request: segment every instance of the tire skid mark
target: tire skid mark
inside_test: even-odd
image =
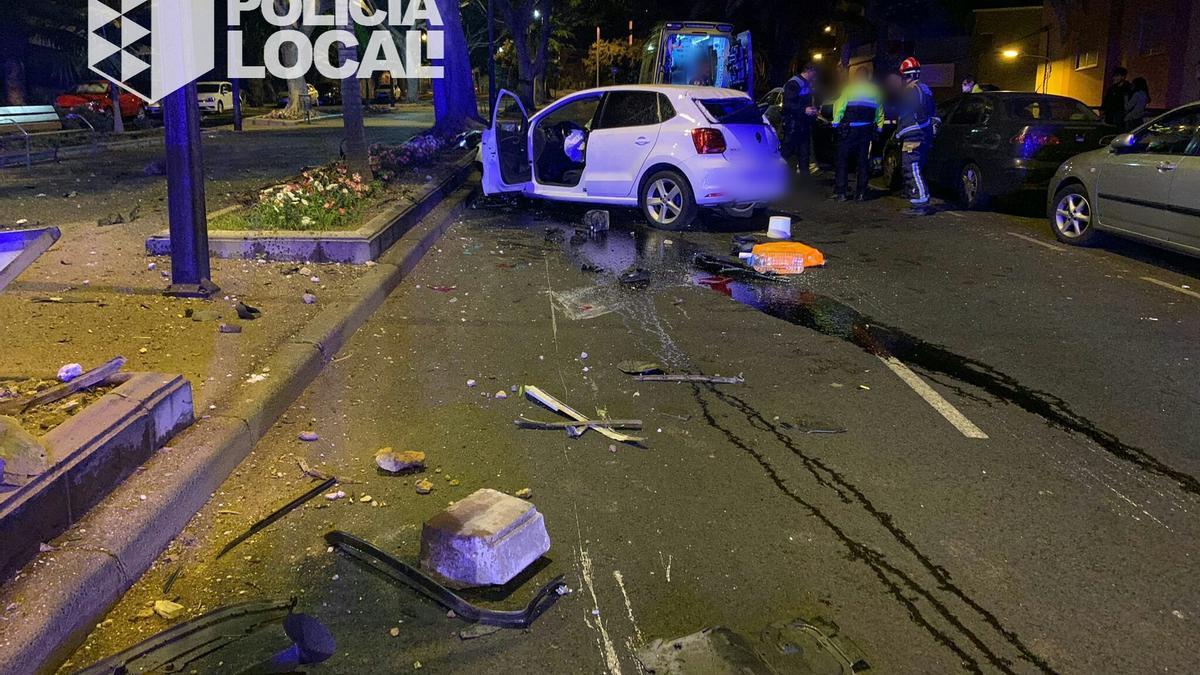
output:
[[[918,607],[914,599],[907,596],[901,585],[920,591],[920,587],[907,578],[905,574],[886,561],[883,554],[853,539],[816,505],[806,500],[797,492],[789,487],[770,462],[747,441],[743,439],[717,421],[707,400],[701,395],[699,386],[693,385],[695,397],[701,409],[701,414],[708,425],[723,435],[729,443],[745,452],[760,466],[770,480],[783,493],[820,521],[846,548],[852,558],[867,565],[887,590],[907,611],[911,620],[931,635],[935,641],[952,651],[959,658],[964,669],[973,673],[984,673],[978,661],[951,638],[927,619]],[[1014,673],[1005,662],[995,657],[994,663],[1006,673]]]

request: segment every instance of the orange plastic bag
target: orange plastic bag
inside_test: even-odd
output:
[[[802,272],[804,268],[825,266],[825,258],[819,250],[798,242],[772,242],[755,245],[752,250],[754,268],[761,272],[773,272],[779,274],[796,274]]]

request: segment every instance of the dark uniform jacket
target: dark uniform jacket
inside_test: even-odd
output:
[[[936,117],[936,106],[931,90],[923,83],[916,81],[905,86],[899,100],[897,130],[895,135],[898,140],[921,140],[931,138],[933,134]]]
[[[811,83],[801,76],[797,75],[788,80],[783,89],[782,116],[785,122],[805,124],[812,120],[806,113],[806,108],[814,106],[814,91]]]

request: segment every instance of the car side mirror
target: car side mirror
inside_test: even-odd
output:
[[[1126,133],[1118,135],[1110,142],[1109,146],[1112,151],[1117,153],[1130,151],[1135,147],[1136,139],[1133,134]]]

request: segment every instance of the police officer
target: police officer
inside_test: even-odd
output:
[[[833,198],[838,201],[846,201],[848,184],[847,168],[851,157],[857,162],[857,170],[855,200],[862,201],[866,199],[870,172],[870,146],[877,133],[883,130],[884,118],[882,95],[878,87],[872,82],[867,68],[861,67],[856,69],[834,105],[832,122],[838,137],[836,163],[835,192]]]
[[[815,107],[814,88],[817,71],[816,65],[808,62],[799,73],[787,81],[783,91],[782,114],[784,137],[783,157],[788,158],[795,156],[797,174],[809,175],[811,148],[811,126],[819,110]]]
[[[936,108],[932,92],[920,79],[921,66],[917,58],[909,57],[903,61],[899,69],[903,82],[899,96],[896,138],[901,145],[904,174],[912,208],[908,212],[914,215],[929,215],[930,196],[924,174],[925,163],[932,145],[936,120]]]

